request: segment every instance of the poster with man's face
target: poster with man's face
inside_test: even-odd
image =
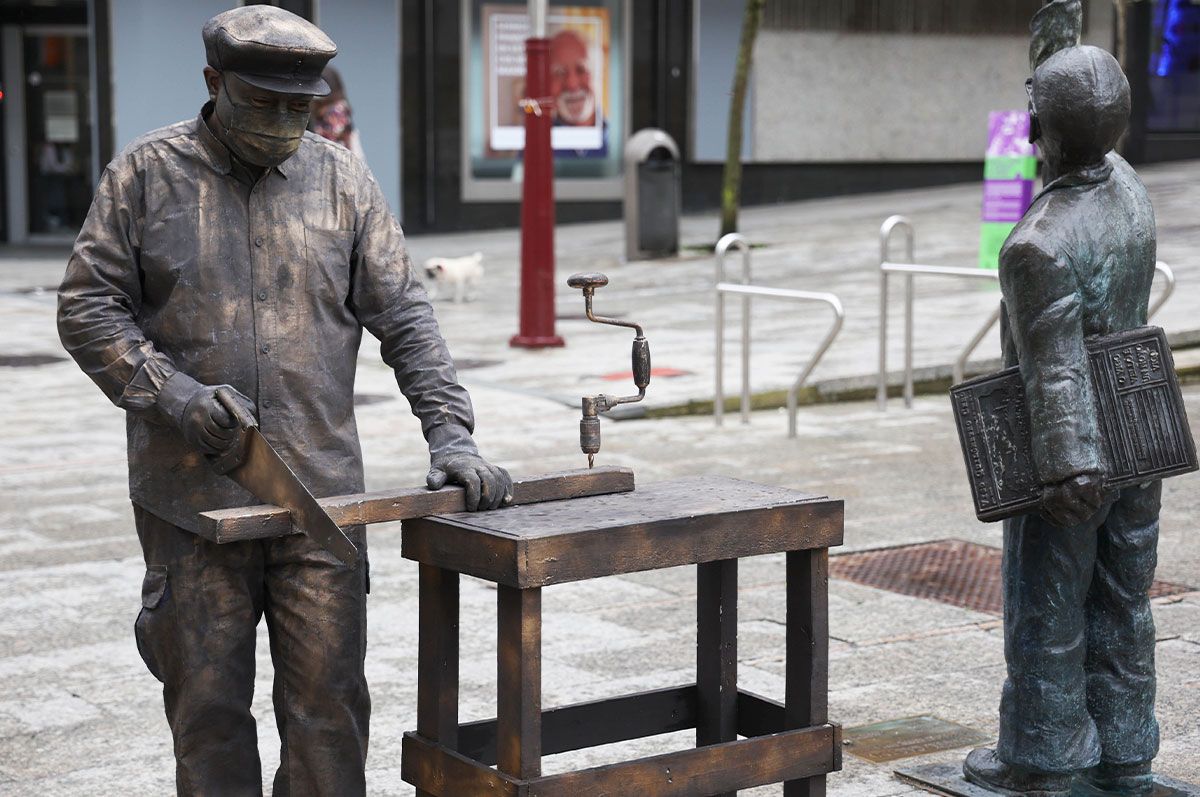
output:
[[[553,99],[551,144],[557,156],[604,157],[608,148],[606,114],[609,100],[605,77],[608,73],[610,49],[609,10],[601,7],[555,6],[547,16],[547,35],[550,40],[550,93]],[[523,9],[511,5],[487,4],[482,7],[481,21],[483,38],[485,117],[488,121],[486,157],[507,157],[524,146],[525,40],[530,35],[529,20]]]

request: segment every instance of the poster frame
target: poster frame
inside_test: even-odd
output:
[[[460,36],[460,117],[459,144],[461,197],[463,202],[520,202],[522,193],[522,184],[511,180],[475,178],[471,171],[470,138],[468,128],[471,113],[478,113],[478,109],[472,109],[469,87],[473,27],[472,0],[460,0],[461,17]],[[592,202],[598,200],[620,200],[623,195],[623,174],[600,178],[554,177],[554,193],[556,201]],[[622,149],[629,136],[631,107],[632,39],[631,25],[632,11],[632,0],[621,0],[622,30],[613,34],[620,36],[624,62],[621,83],[622,127],[614,133],[620,137]]]

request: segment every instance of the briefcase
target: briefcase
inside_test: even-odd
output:
[[[1200,468],[1168,342],[1162,328],[1148,326],[1109,335],[1092,337],[1085,340],[1097,405],[1101,442],[1105,489],[1117,489],[1195,471]],[[1033,458],[1028,409],[1018,366],[956,384],[949,390],[977,516],[981,521],[990,522],[1038,510],[1042,487]]]

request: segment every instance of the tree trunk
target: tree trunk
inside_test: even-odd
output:
[[[722,201],[721,236],[737,230],[742,168],[741,161],[743,122],[746,94],[752,63],[754,44],[762,18],[765,0],[747,0],[745,10],[735,74],[732,88],[728,131],[727,152],[722,185]]]

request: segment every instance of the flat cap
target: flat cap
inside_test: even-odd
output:
[[[231,72],[253,86],[283,93],[324,96],[330,93],[330,86],[320,77],[328,61],[336,55],[337,47],[329,37],[315,25],[288,11],[268,5],[250,5],[229,10],[215,16],[204,25],[202,33],[208,65],[219,71]]]

